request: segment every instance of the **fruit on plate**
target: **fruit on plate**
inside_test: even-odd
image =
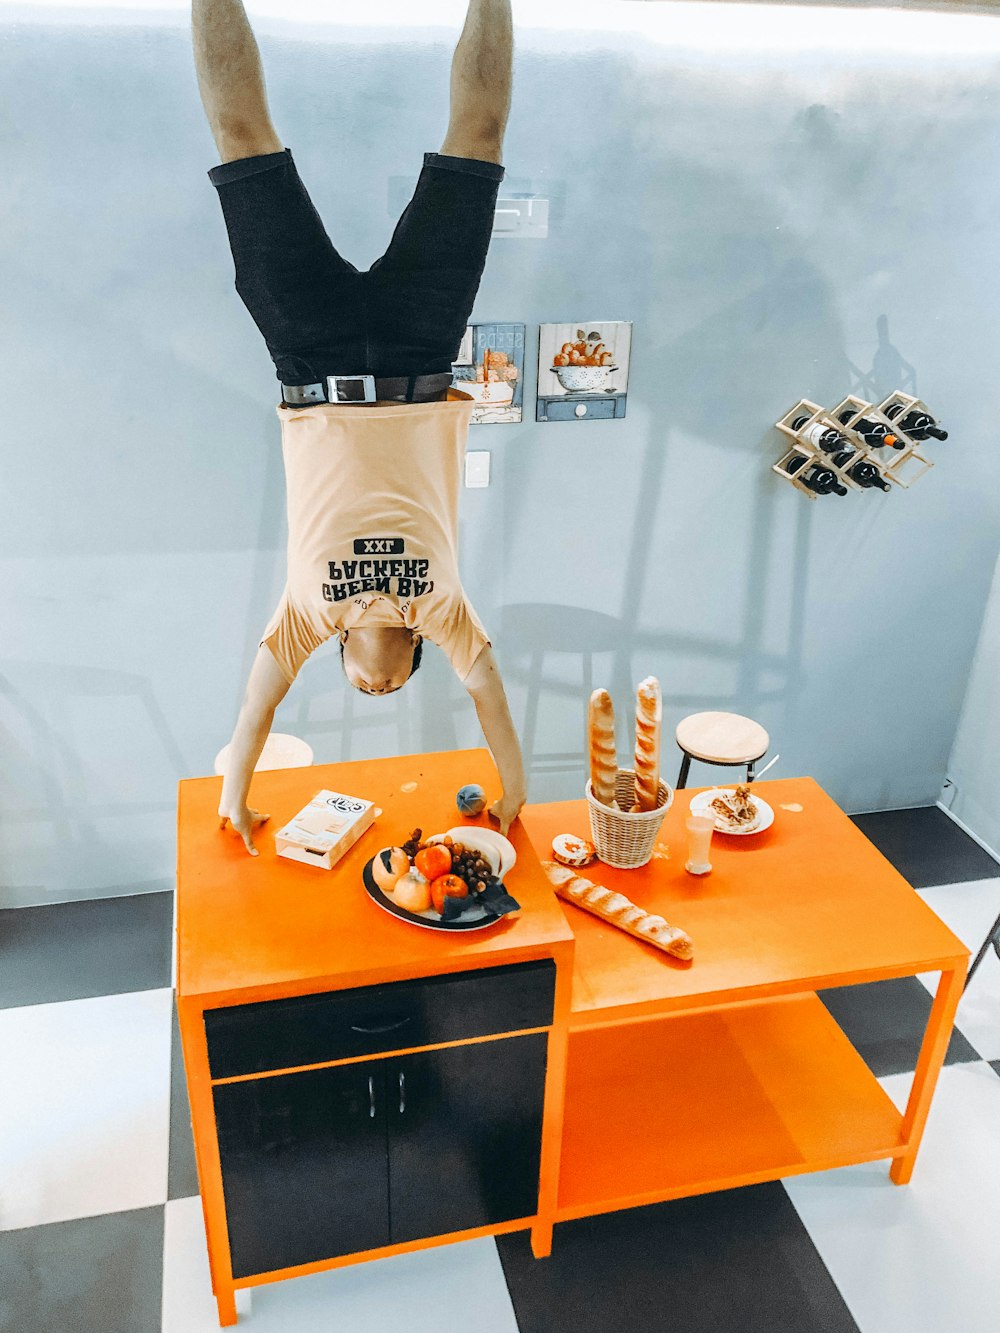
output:
[[[373,878],[380,889],[384,892],[391,892],[399,879],[410,870],[410,859],[400,847],[384,848],[375,858],[372,865]]]
[[[433,843],[417,852],[414,861],[417,870],[429,881],[433,881],[439,877],[447,875],[452,870],[452,854],[448,847],[442,843]]]
[[[469,889],[465,881],[456,875],[448,873],[435,878],[430,884],[430,895],[433,906],[439,913],[443,913],[445,897],[462,898],[468,897]]]
[[[399,907],[414,913],[426,912],[430,907],[432,902],[431,884],[418,872],[412,870],[397,880],[393,894],[393,900]]]

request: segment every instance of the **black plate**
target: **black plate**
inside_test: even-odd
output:
[[[372,872],[373,857],[363,868],[363,880],[366,891],[375,903],[388,913],[408,923],[428,929],[448,932],[478,930],[492,925],[503,918],[484,907],[480,907],[481,917],[468,917],[464,915],[452,921],[446,921],[440,917],[435,920],[413,913],[396,905],[376,884]]]

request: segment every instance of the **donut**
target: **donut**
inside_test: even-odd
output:
[[[552,849],[555,860],[564,865],[572,867],[582,867],[588,865],[595,859],[596,849],[592,843],[573,834],[562,834],[555,837],[552,844]]]

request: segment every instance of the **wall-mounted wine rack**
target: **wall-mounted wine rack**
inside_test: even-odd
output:
[[[771,468],[812,500],[829,493],[843,495],[852,490],[908,488],[934,465],[919,448],[930,438],[948,438],[924,403],[915,397],[897,390],[877,405],[850,394],[829,411],[803,398],[776,423],[777,429],[790,438],[791,446]]]

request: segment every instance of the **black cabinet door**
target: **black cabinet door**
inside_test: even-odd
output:
[[[392,1244],[488,1225],[536,1214],[548,1034],[541,1033],[406,1055],[385,1060]]]
[[[385,1077],[384,1062],[370,1062],[216,1085],[213,1089],[233,1271],[236,1279],[389,1244]]]

